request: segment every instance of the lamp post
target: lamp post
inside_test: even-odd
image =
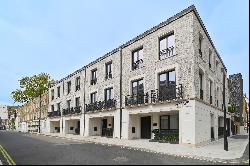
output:
[[[227,151],[228,151],[228,143],[227,139],[226,124],[226,112],[225,97],[225,69],[223,68],[221,68],[221,70],[223,74],[223,104],[224,118],[224,131],[223,129],[224,133],[224,150]]]

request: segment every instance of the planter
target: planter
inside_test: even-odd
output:
[[[157,142],[162,143],[169,143],[169,141],[164,140],[160,140]]]
[[[148,141],[150,142],[158,142],[159,140],[152,139],[150,140]]]
[[[179,144],[179,141],[169,141],[170,144]]]

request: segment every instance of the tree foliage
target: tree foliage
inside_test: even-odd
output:
[[[31,101],[35,98],[47,91],[48,91],[49,87],[53,85],[56,82],[50,78],[49,74],[45,73],[39,73],[41,74],[30,76],[32,77],[25,77],[20,80],[19,79],[20,89],[17,89],[10,94],[15,102],[26,103]]]
[[[235,113],[236,109],[236,106],[233,104],[228,106],[228,111],[231,113]]]

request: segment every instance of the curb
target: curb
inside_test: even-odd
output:
[[[159,152],[152,150],[151,150],[144,148],[135,148],[135,147],[119,145],[106,143],[97,142],[93,141],[81,140],[78,139],[61,136],[55,136],[47,134],[38,133],[35,135],[42,135],[42,136],[58,138],[63,139],[76,141],[82,143],[91,143],[106,146],[114,146],[119,147],[123,149],[127,149],[129,150],[133,149],[133,150],[145,152],[157,154],[162,155],[166,155],[183,158],[191,159],[196,160],[205,161],[213,163],[231,164],[237,164],[241,163],[241,162],[245,164],[249,164],[249,159],[247,160],[243,160],[242,162],[241,158],[233,159],[224,159],[214,158],[210,158],[199,156],[186,155],[172,154],[163,152]]]

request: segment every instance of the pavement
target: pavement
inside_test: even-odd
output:
[[[40,135],[26,133],[10,132],[0,132],[0,144],[9,154],[13,160],[18,165],[170,165],[168,164],[175,165],[224,165],[224,163],[217,163],[173,156],[142,151],[135,150],[130,148],[124,148],[117,146],[110,146],[80,141],[71,140]]]
[[[92,143],[96,143],[104,145],[115,146],[120,146],[120,147],[143,151],[170,155],[178,157],[183,157],[201,160],[210,161],[214,161],[223,163],[224,162],[239,162],[241,159],[249,142],[249,135],[238,135],[228,138],[229,151],[224,151],[224,139],[217,140],[203,146],[197,147],[188,147],[183,145],[175,144],[163,143],[153,142],[149,142],[149,140],[124,140],[114,138],[96,137],[84,137],[77,135],[72,135],[70,134],[66,135],[62,135],[55,133],[47,133],[42,135],[53,137],[61,138]],[[249,163],[249,155],[244,161]]]

